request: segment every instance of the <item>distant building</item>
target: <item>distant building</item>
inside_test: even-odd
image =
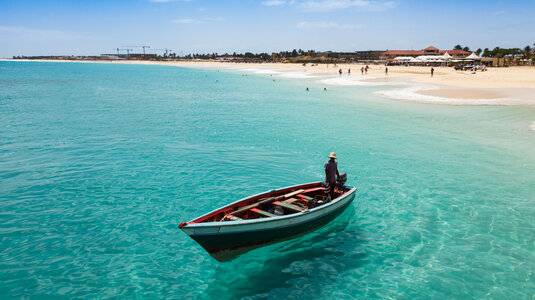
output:
[[[157,59],[158,55],[156,54],[144,54],[132,53],[130,54],[129,55],[129,59],[142,60],[152,60]]]
[[[157,54],[146,54],[132,53],[126,54],[120,53],[122,54],[101,54],[100,57],[101,59],[108,60],[128,59],[133,60],[155,60],[159,57],[158,56]]]
[[[330,51],[322,52],[317,52],[315,56],[323,57],[345,61],[361,61],[378,60],[381,53],[385,51],[373,50],[369,50],[367,51],[343,52],[334,52]]]
[[[379,60],[380,58],[381,53],[383,53],[383,51],[375,50],[370,50],[368,51],[356,51],[356,60],[359,61],[366,61]]]
[[[116,54],[101,54],[100,57],[100,59],[105,60],[114,60],[125,59],[125,56],[124,58],[120,58],[120,56]]]
[[[472,53],[467,51],[461,50],[440,50],[435,47],[431,46],[421,50],[390,50],[380,53],[380,59],[383,60],[393,59],[400,56],[409,57],[415,57],[425,55],[442,55],[447,53],[453,57],[460,57],[464,58]]]
[[[340,52],[326,51],[324,52],[316,52],[316,56],[321,57],[323,57],[331,59],[344,59],[351,58],[354,53],[352,52]]]

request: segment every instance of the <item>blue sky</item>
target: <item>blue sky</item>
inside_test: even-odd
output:
[[[480,1],[362,0],[252,0],[230,1],[190,0],[99,0],[90,1],[40,0],[0,0],[0,57],[10,57],[14,55],[72,55],[97,55],[103,53],[115,53],[114,48],[128,46],[149,45],[154,49],[170,48],[177,53],[267,52],[296,49],[347,51],[378,49],[420,49],[433,45],[441,49],[450,49],[457,44],[467,45],[472,49],[490,47],[522,47],[535,44],[535,0],[513,1]]]

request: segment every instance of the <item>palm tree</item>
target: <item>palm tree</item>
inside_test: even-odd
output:
[[[526,58],[530,58],[532,49],[528,44],[524,49],[525,55]]]

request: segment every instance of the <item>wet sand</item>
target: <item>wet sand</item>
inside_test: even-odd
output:
[[[499,91],[492,90],[470,89],[451,89],[443,88],[441,89],[431,89],[418,91],[419,94],[446,98],[463,99],[497,99],[509,97],[506,93]]]

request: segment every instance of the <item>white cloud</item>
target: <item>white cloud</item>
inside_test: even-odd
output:
[[[395,7],[395,2],[391,1],[383,1],[361,0],[321,0],[317,1],[313,0],[306,0],[299,3],[299,6],[306,10],[313,11],[320,11],[337,10],[349,8],[354,7],[377,11],[389,9]]]
[[[173,23],[182,24],[197,24],[206,23],[199,19],[187,18],[182,18],[180,19],[176,19],[172,21]]]
[[[190,2],[193,0],[148,0],[151,2],[159,3],[176,2]]]
[[[492,12],[492,15],[496,16],[501,15],[503,15],[507,13],[506,11],[496,11]]]
[[[212,18],[206,17],[204,18],[184,18],[176,19],[172,21],[173,23],[182,24],[201,24],[213,22],[217,22],[224,21],[224,19],[220,17]]]
[[[267,6],[280,6],[284,5],[295,6],[304,10],[311,11],[324,11],[344,9],[354,7],[374,11],[379,11],[389,9],[395,7],[396,3],[395,1],[373,0],[292,0],[288,1],[282,0],[267,0],[261,3]]]
[[[281,0],[270,0],[262,2],[262,5],[269,6],[278,6],[287,4],[287,1]]]
[[[362,26],[360,25],[348,24],[341,24],[334,22],[310,22],[304,21],[297,24],[297,28],[310,30],[311,29],[355,29],[362,28]]]

